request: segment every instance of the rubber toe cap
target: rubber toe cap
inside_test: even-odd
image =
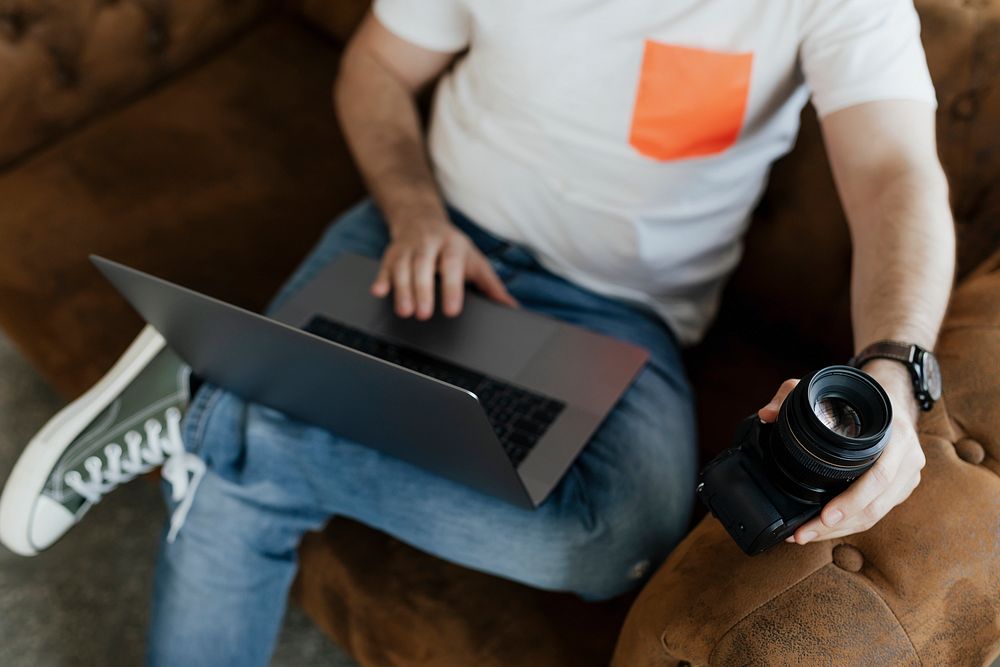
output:
[[[45,495],[40,495],[37,499],[32,517],[28,528],[30,545],[36,552],[48,548],[66,533],[75,524],[75,516],[65,507]]]

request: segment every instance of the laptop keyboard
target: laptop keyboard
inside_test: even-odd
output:
[[[315,315],[305,328],[308,332],[386,361],[470,391],[477,396],[497,436],[515,467],[519,465],[565,407],[564,403],[410,348],[391,343],[349,326]]]

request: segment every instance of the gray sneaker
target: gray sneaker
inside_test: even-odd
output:
[[[0,500],[0,542],[16,553],[30,557],[52,545],[85,515],[88,510],[112,490],[142,474],[163,466],[163,475],[173,486],[175,499],[183,499],[205,470],[201,460],[185,451],[181,437],[180,422],[188,401],[188,368],[168,347],[154,328],[147,326],[113,367],[95,386],[50,419],[28,444],[10,474]]]

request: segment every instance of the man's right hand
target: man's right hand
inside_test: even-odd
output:
[[[440,200],[429,162],[414,96],[442,74],[455,59],[458,52],[442,52],[425,49],[393,34],[369,11],[345,49],[334,91],[335,106],[346,138],[371,193],[389,223],[392,239],[383,256],[380,272],[372,286],[372,293],[379,298],[394,293],[395,311],[402,318],[430,319],[435,307],[435,275],[441,275],[442,312],[453,317],[461,311],[466,279],[476,285],[490,298],[507,305],[517,305],[484,257],[467,237],[450,223]]]
[[[466,235],[445,219],[431,218],[423,221],[411,220],[393,228],[392,239],[384,254],[378,275],[371,288],[373,295],[383,298],[393,291],[396,315],[406,318],[414,316],[422,321],[430,318],[435,308],[435,275],[441,275],[442,312],[452,318],[461,312],[465,281],[473,283],[488,297],[506,305],[517,306],[517,302],[510,294],[486,258]]]

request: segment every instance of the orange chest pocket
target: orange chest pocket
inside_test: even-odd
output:
[[[646,40],[639,82],[630,129],[629,143],[642,155],[662,161],[708,156],[720,153],[736,143],[742,128],[749,92],[753,54],[722,52],[678,46]]]

